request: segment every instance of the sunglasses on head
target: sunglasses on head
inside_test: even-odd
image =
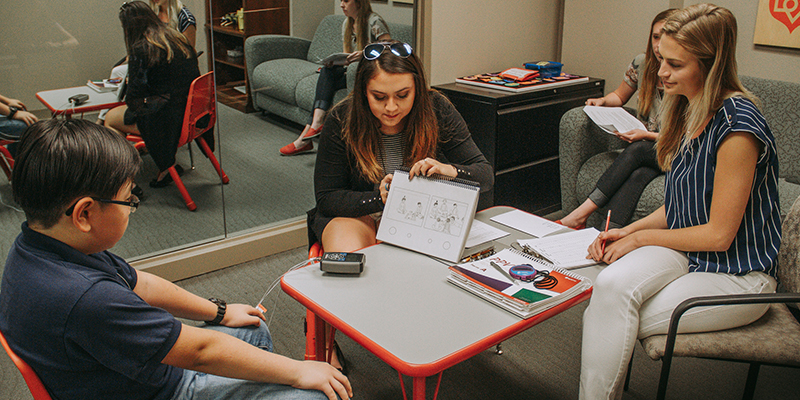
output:
[[[374,60],[378,58],[383,54],[384,50],[388,48],[392,54],[398,57],[405,58],[409,57],[413,51],[411,46],[406,43],[401,43],[374,43],[366,46],[363,51],[363,57],[367,60]]]

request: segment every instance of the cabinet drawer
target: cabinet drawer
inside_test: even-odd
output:
[[[553,157],[546,161],[534,163],[522,168],[499,172],[495,177],[494,194],[494,205],[510,206],[539,215],[544,215],[559,210],[561,206],[559,164],[558,157]]]

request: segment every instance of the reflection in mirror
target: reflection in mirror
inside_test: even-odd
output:
[[[70,105],[64,96],[48,99],[42,92],[71,88],[90,97],[85,105],[94,108],[101,102],[101,94],[87,87],[87,81],[108,78],[112,68],[126,53],[118,12],[122,1],[88,0],[77,2],[52,2],[41,0],[5,3],[0,17],[0,37],[4,38],[0,51],[0,94],[20,101],[40,119],[52,117],[49,108],[62,111],[69,110]],[[195,146],[194,163],[197,169],[192,169],[188,147],[181,147],[177,153],[177,161],[185,170],[182,180],[198,207],[196,212],[189,212],[175,184],[159,189],[149,188],[148,183],[158,171],[151,157],[143,153],[143,168],[136,181],[144,190],[141,206],[132,216],[125,235],[112,250],[129,261],[190,246],[224,237],[223,205],[220,180],[212,166]],[[25,218],[12,199],[11,183],[0,173],[0,223],[4,227],[0,239],[0,265],[4,265],[6,255]],[[205,0],[183,0],[183,4],[194,14],[200,28],[205,15]],[[95,121],[98,117],[97,109],[71,116]],[[205,35],[197,34],[195,46],[198,51],[207,49]],[[199,59],[201,72],[207,71],[206,54]]]
[[[253,10],[245,10],[244,38],[233,44],[227,38],[233,34],[214,28],[213,32],[214,68],[218,79],[219,123],[224,167],[231,177],[231,183],[224,187],[227,232],[232,235],[282,223],[289,219],[305,218],[306,211],[314,207],[313,176],[318,138],[311,141],[314,150],[291,156],[283,156],[278,150],[297,139],[310,118],[313,107],[320,59],[343,50],[342,23],[345,17],[340,0],[295,0],[288,2],[263,0],[259,2],[244,2]],[[373,0],[370,7],[388,23],[392,37],[413,44],[414,7],[406,2],[402,3],[391,0]],[[259,26],[261,30],[277,29],[287,25],[293,39],[281,42],[280,47],[269,46],[274,39],[249,32],[247,16],[259,13],[272,13],[286,19],[274,22],[273,27]],[[228,97],[232,92],[223,86],[220,79],[230,79],[231,61],[238,61],[247,75],[249,87],[241,80],[232,79],[226,84],[240,90],[239,104]],[[269,54],[277,47],[284,56],[291,51],[292,42],[307,43],[290,58],[275,59]],[[235,50],[245,39],[251,48],[244,48],[245,59],[240,61],[227,58],[230,50]],[[242,4],[241,0],[213,0],[211,9],[219,13],[232,11],[218,9],[223,5]],[[288,14],[268,9],[284,5],[292,8]],[[348,89],[343,89],[334,96],[334,103],[346,95]],[[242,101],[247,103],[246,113],[238,110]]]

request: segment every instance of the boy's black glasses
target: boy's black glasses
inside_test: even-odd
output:
[[[134,213],[137,209],[140,203],[139,198],[135,195],[132,194],[128,201],[124,201],[104,199],[99,198],[95,197],[90,197],[94,200],[105,203],[113,204],[122,205],[130,207],[130,214]],[[67,209],[65,214],[70,217],[72,213],[77,202],[71,206]]]
[[[413,51],[411,46],[406,43],[392,43],[381,42],[375,43],[366,46],[363,51],[363,57],[368,60],[374,60],[380,57],[387,48],[391,51],[391,53],[398,57],[405,58],[409,57]]]

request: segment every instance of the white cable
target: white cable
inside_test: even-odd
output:
[[[321,257],[313,257],[315,258],[308,259],[298,263],[293,266],[274,280],[268,288],[260,300],[255,307],[264,312],[268,309],[262,304],[267,297],[274,289],[278,284],[281,278],[288,273],[295,270],[305,266],[309,264],[318,263],[321,259]],[[275,304],[277,299],[273,300],[273,305],[272,309],[270,313],[270,317],[267,322],[267,328],[270,324],[275,312]]]

